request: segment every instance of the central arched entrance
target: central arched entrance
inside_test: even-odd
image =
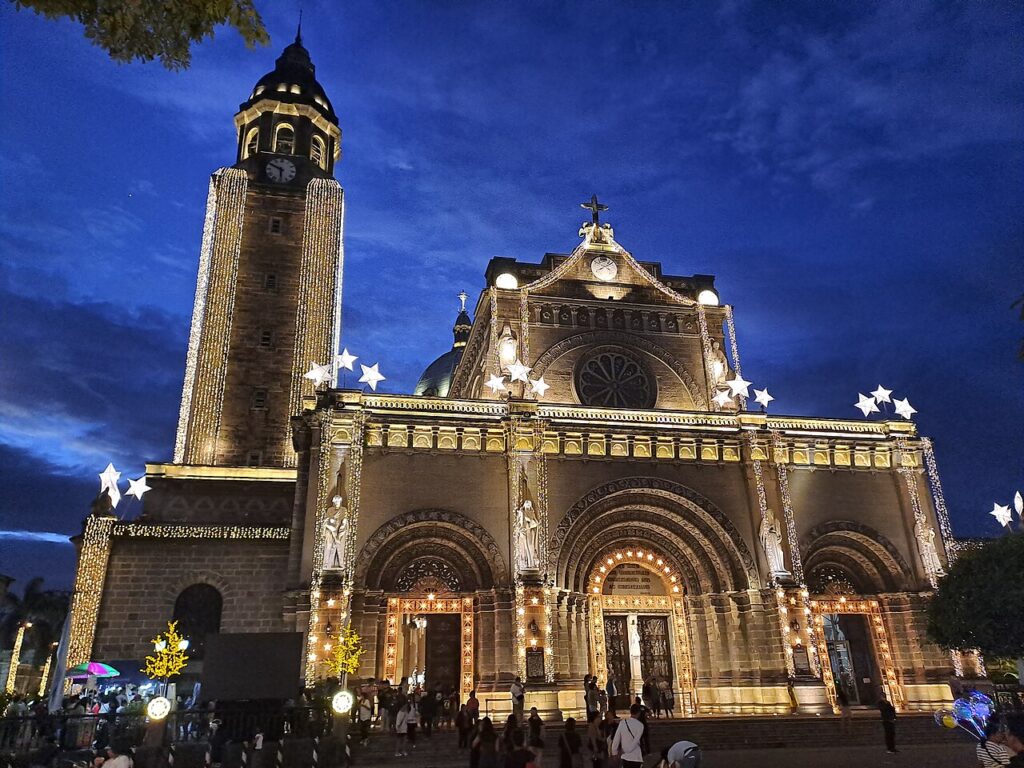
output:
[[[696,705],[690,644],[683,592],[678,570],[668,557],[653,549],[640,545],[609,550],[595,561],[588,580],[591,624],[591,662],[602,685],[613,675],[619,694],[628,693],[631,697],[641,693],[646,682],[654,686],[662,698],[673,697],[675,711],[689,715],[695,712]]]

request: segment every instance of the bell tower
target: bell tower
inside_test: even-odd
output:
[[[262,77],[235,116],[237,152],[235,165],[219,169],[211,176],[174,456],[175,463],[200,465],[294,467],[289,418],[300,411],[302,396],[313,393],[313,383],[303,377],[312,362],[327,363],[333,359],[340,331],[343,257],[344,193],[333,172],[341,153],[341,133],[333,107],[315,76],[315,68],[299,34],[283,51],[273,70]]]

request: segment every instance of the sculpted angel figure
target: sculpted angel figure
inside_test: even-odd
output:
[[[520,568],[524,570],[536,570],[539,566],[539,530],[541,522],[532,501],[527,498],[517,511],[517,532],[516,549]]]
[[[344,569],[346,558],[346,542],[349,525],[348,510],[343,504],[340,496],[336,496],[332,507],[324,523],[324,553],[323,568],[328,569]]]
[[[759,533],[759,537],[769,565],[769,569],[772,575],[790,575],[785,566],[782,544],[782,535],[778,519],[770,509],[766,513],[762,520]]]
[[[922,560],[926,573],[942,576],[945,572],[941,564],[934,541],[936,531],[930,526],[926,526],[922,520],[918,520],[915,524],[915,535],[918,542]]]

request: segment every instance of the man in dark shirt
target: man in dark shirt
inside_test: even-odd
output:
[[[896,753],[897,751],[895,744],[895,731],[896,711],[894,707],[886,698],[884,693],[881,693],[878,706],[881,716],[886,747],[889,753]]]
[[[512,733],[512,740],[513,748],[509,753],[505,764],[505,768],[526,768],[526,765],[535,760],[535,754],[531,749],[523,747],[524,739],[523,732],[518,730]]]

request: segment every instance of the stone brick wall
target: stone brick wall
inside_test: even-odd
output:
[[[269,541],[134,539],[114,539],[92,657],[99,659],[142,659],[150,651],[150,639],[166,628],[166,622],[172,618],[175,599],[184,588],[194,583],[208,583],[220,590],[223,600],[221,632],[277,632],[289,630],[282,620],[282,578],[287,564],[288,541]]]

